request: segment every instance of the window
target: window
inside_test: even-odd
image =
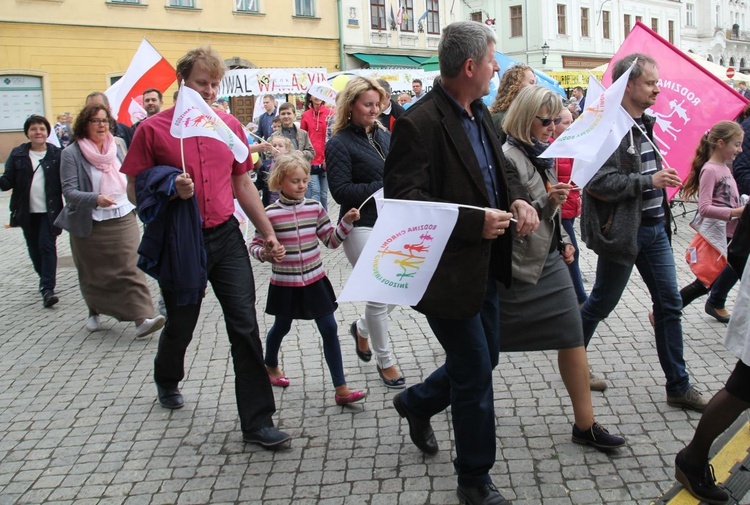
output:
[[[314,6],[313,4],[314,0],[295,0],[295,16],[306,17],[314,17]]]
[[[439,7],[439,0],[427,0],[427,10],[428,14],[427,19],[427,34],[440,34]]]
[[[169,6],[174,7],[194,8],[195,6],[195,1],[193,0],[169,0]]]
[[[718,27],[722,26],[721,17],[721,9],[719,5],[716,5],[715,12],[715,25]]]
[[[602,33],[604,39],[611,39],[610,32],[610,11],[602,11],[602,27],[603,31]]]
[[[668,39],[670,43],[674,44],[675,32],[674,34],[675,25],[673,20],[669,20],[668,23]]]
[[[259,13],[259,0],[235,0],[235,6],[237,12],[246,12]]]
[[[642,22],[642,16],[636,16],[636,22]]]
[[[472,21],[479,22],[483,22],[483,15],[482,11],[478,11],[470,13],[470,20]]]
[[[651,21],[651,27],[653,31],[658,33],[658,28],[659,24],[658,22],[658,18],[652,18]]]
[[[581,37],[589,37],[589,8],[581,8]]]
[[[1,74],[0,79],[0,94],[7,105],[0,116],[0,132],[14,132],[23,131],[23,125],[26,119],[33,114],[45,116],[45,110],[43,92],[43,78],[35,76],[11,74]]]
[[[631,30],[631,15],[625,13],[624,18],[624,34],[627,35]]]
[[[695,5],[691,3],[687,3],[686,6],[686,26],[690,27],[694,27],[695,25],[694,11]]]
[[[107,0],[111,3],[130,4],[139,4],[140,2],[140,0]]]
[[[519,37],[523,36],[523,21],[522,6],[511,6],[510,9],[511,35],[511,37]]]
[[[566,35],[566,6],[563,4],[557,4],[557,33],[560,35]]]
[[[402,21],[401,30],[403,32],[414,32],[414,0],[402,0],[401,4],[404,8],[403,23]]]
[[[376,30],[386,30],[387,25],[386,18],[386,9],[385,0],[370,0],[370,9],[371,25],[371,29]]]

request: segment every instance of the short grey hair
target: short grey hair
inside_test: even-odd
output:
[[[634,53],[624,57],[613,64],[612,69],[612,80],[615,81],[626,72],[636,58],[639,59],[629,76],[629,81],[633,81],[639,78],[643,72],[643,68],[646,63],[657,66],[656,60],[650,56],[639,53]]]
[[[450,24],[444,28],[438,47],[438,54],[440,73],[443,78],[452,78],[458,75],[465,61],[470,58],[479,63],[485,57],[489,43],[496,43],[496,36],[492,29],[485,24],[474,21],[459,21]]]
[[[380,78],[379,77],[376,81],[384,90],[389,97],[392,93],[391,87],[389,83],[389,82],[384,79]]]

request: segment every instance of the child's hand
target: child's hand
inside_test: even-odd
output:
[[[282,261],[285,255],[285,250],[284,246],[277,241],[275,237],[270,237],[266,239],[264,244],[263,255],[266,261],[269,261],[277,263]]]
[[[352,208],[345,214],[343,218],[344,222],[350,225],[355,221],[359,220],[360,218],[360,213],[358,209],[354,208]]]
[[[575,258],[575,247],[571,244],[566,244],[562,254],[564,262],[567,265],[572,264]]]

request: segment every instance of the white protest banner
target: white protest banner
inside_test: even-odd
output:
[[[217,96],[228,97],[270,94],[274,95],[283,94],[304,94],[313,85],[317,83],[327,83],[327,72],[325,68],[271,68],[267,69],[236,69],[227,71],[221,81]]]
[[[438,264],[458,217],[458,205],[430,202],[385,199],[374,228],[342,292],[337,301],[368,301],[409,306],[415,305],[421,300]]]

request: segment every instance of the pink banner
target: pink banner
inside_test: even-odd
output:
[[[611,83],[611,64],[632,53],[642,53],[655,58],[658,67],[660,92],[655,105],[645,112],[656,119],[654,130],[655,143],[663,155],[667,164],[678,171],[683,180],[687,177],[699,138],[719,120],[734,120],[748,101],[717,77],[712,75],[690,58],[641,22],[637,22],[613,58],[603,78],[603,83],[607,88]],[[669,188],[668,193],[670,200],[679,188]]]

